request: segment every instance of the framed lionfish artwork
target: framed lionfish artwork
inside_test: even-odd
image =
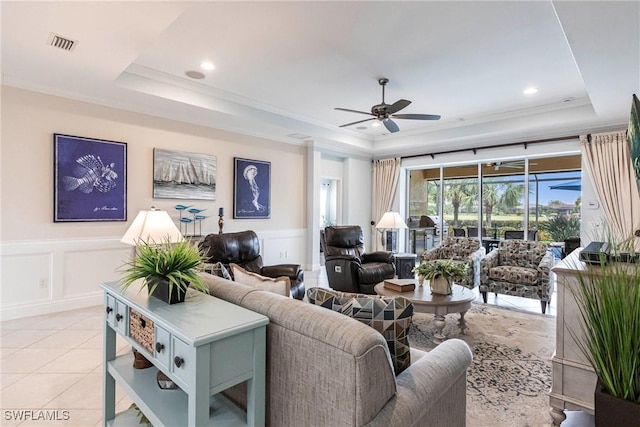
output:
[[[60,134],[54,134],[54,222],[127,221],[127,143]]]

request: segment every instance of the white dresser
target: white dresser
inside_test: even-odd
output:
[[[582,321],[578,306],[570,288],[578,284],[578,274],[588,275],[590,270],[597,273],[597,267],[589,267],[578,259],[581,248],[574,251],[552,269],[557,277],[557,299],[556,348],[552,360],[552,386],[549,394],[550,398],[551,414],[555,426],[559,426],[566,417],[563,410],[580,410],[594,414],[594,394],[597,378],[591,366],[578,347],[573,338],[570,330],[582,337],[581,326]]]
[[[188,291],[186,302],[172,305],[146,295],[146,289],[139,293],[135,284],[122,294],[118,282],[102,283],[105,294],[104,424],[108,426],[122,425],[115,413],[115,384],[120,385],[155,426],[185,426],[236,425],[263,426],[265,421],[265,366],[267,317],[220,299],[194,291]],[[241,411],[217,393],[244,381],[248,381],[247,412]],[[116,357],[116,333],[122,337],[156,366],[145,369],[134,369],[132,352]],[[180,389],[170,390],[160,389],[155,380],[159,368],[178,385]],[[141,340],[141,327],[145,338]]]

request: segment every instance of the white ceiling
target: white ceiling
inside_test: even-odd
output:
[[[50,2],[2,1],[2,77],[5,84],[292,143],[313,140],[316,145],[340,152],[371,153],[377,156],[439,151],[620,128],[628,121],[632,93],[640,93],[640,1],[474,1],[374,2],[370,1],[328,2],[213,2],[166,1],[158,2]],[[440,121],[395,120],[401,131],[390,135],[384,127],[370,127],[376,120],[362,124],[366,130],[339,126],[368,116],[333,110],[336,106],[366,111],[382,100],[378,78],[387,76],[386,103],[403,98],[413,102],[400,113],[441,114]],[[71,53],[47,45],[51,32],[78,41]],[[197,70],[204,59],[217,65],[202,81],[188,78],[184,71]],[[524,96],[522,90],[532,85],[540,89],[536,95]],[[308,136],[302,140],[287,136],[295,133]]]

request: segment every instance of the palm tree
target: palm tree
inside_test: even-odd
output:
[[[483,186],[483,196],[482,198],[485,215],[485,224],[488,228],[492,226],[492,220],[491,218],[494,208],[503,209],[507,209],[512,208],[518,205],[524,193],[525,189],[525,185],[508,182],[506,183],[488,183]]]
[[[477,196],[477,185],[471,180],[460,180],[459,183],[453,184],[446,186],[445,197],[451,204],[453,208],[453,227],[459,227],[458,223],[459,209],[461,205],[471,205]]]

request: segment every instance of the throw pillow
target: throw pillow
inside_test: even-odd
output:
[[[373,328],[382,334],[387,343],[392,360],[395,374],[397,375],[407,368],[411,363],[408,335],[413,313],[413,305],[407,298],[400,296],[391,298],[382,296],[346,293],[315,287],[306,291],[310,303],[324,307],[351,317]]]
[[[228,271],[220,261],[215,263],[204,263],[204,271],[210,274],[216,275],[216,276],[224,278],[228,280],[233,280],[231,276]]]
[[[290,294],[290,278],[285,276],[274,278],[270,278],[248,271],[236,264],[231,263],[230,268],[235,281],[250,286],[278,294],[288,297]]]

